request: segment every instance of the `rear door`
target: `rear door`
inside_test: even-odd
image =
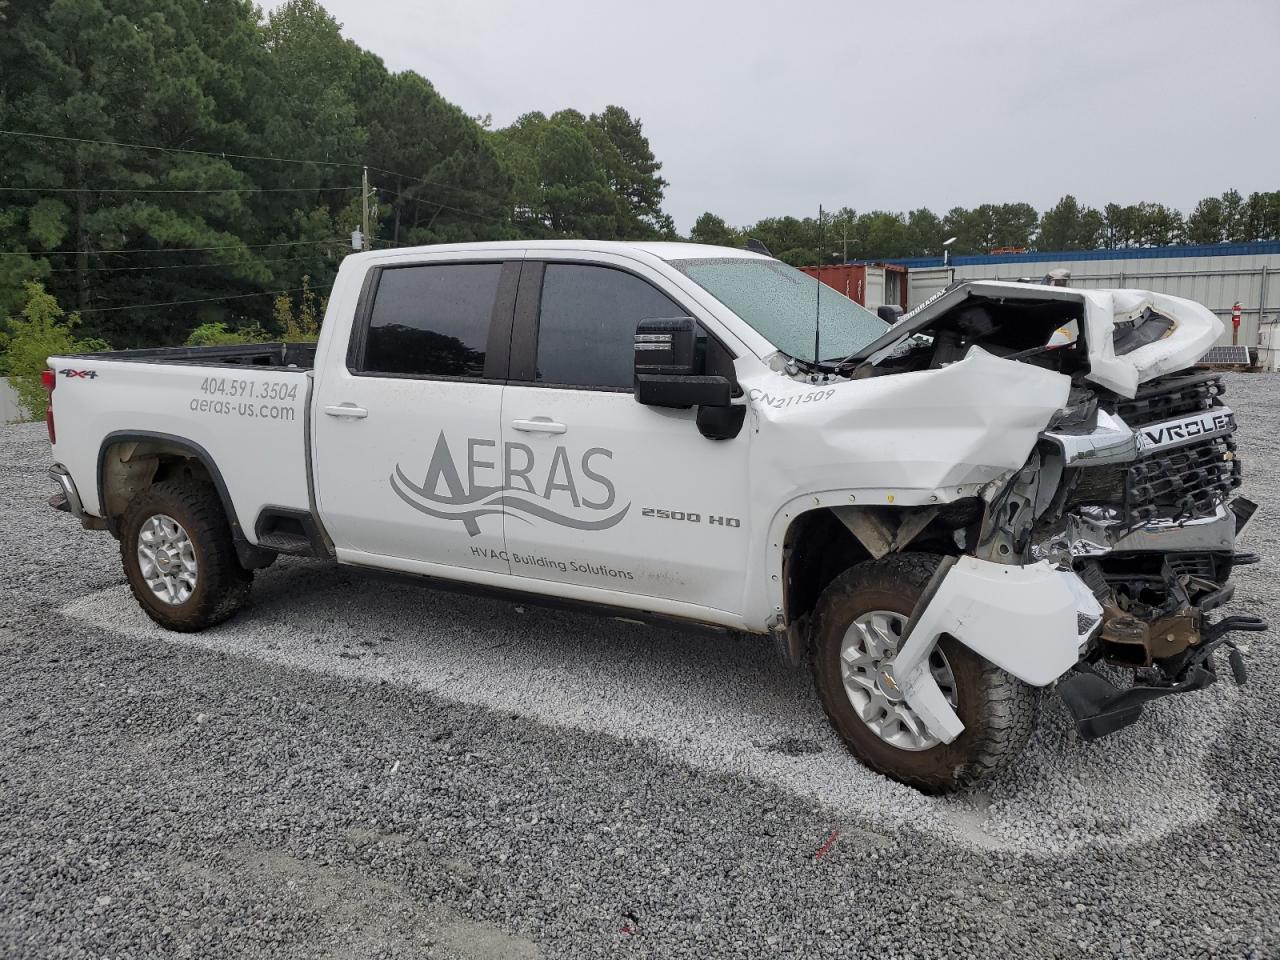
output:
[[[520,268],[519,259],[449,260],[440,257],[374,268],[367,278],[356,317],[345,369],[326,371],[317,384],[314,427],[317,498],[326,527],[339,550],[419,562],[507,573],[500,500],[501,397],[507,370],[512,313]]]
[[[695,422],[696,411],[643,406],[633,396],[634,336],[639,320],[698,315],[661,288],[661,277],[631,259],[596,253],[591,262],[576,261],[569,255],[527,260],[522,275],[513,341],[510,379],[503,400],[507,497],[506,538],[513,575],[713,608],[731,613],[740,612],[748,545],[748,429],[730,441],[703,438]],[[637,606],[681,611],[638,601]],[[725,351],[725,363],[731,375],[731,356]]]

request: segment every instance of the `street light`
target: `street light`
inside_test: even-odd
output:
[[[958,238],[954,236],[944,241],[942,245],[944,249],[943,259],[944,259],[943,265],[944,267],[949,265],[949,248]]]

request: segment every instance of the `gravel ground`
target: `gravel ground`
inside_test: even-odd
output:
[[[258,576],[253,605],[225,627],[192,636],[158,631],[127,596],[115,543],[47,510],[44,425],[0,427],[0,956],[6,957],[398,957],[783,956],[1280,957],[1280,745],[1279,656],[1272,634],[1249,635],[1251,681],[1155,704],[1142,723],[1095,745],[1078,742],[1055,700],[1015,775],[968,796],[929,799],[859,768],[828,732],[806,674],[779,666],[768,642],[729,640],[442,592],[404,581],[315,563],[283,562]],[[1241,417],[1248,494],[1266,504],[1280,474],[1279,376],[1232,377],[1229,398]],[[1241,570],[1235,608],[1280,620],[1280,556]],[[1246,545],[1266,554],[1280,518],[1262,513]]]

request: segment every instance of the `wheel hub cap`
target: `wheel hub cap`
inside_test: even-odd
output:
[[[141,574],[149,589],[163,602],[170,605],[178,605],[187,601],[196,589],[198,570],[193,544],[186,530],[169,515],[158,514],[146,519],[139,531],[136,548]]]
[[[847,696],[862,722],[882,740],[900,749],[911,751],[926,750],[940,743],[906,701],[893,670],[893,665],[907,620],[907,616],[891,611],[872,611],[857,618],[847,629],[841,648],[841,674]],[[955,677],[943,653],[936,647],[929,657],[929,668],[935,680],[953,708],[957,706]]]
[[[881,694],[887,699],[893,702],[899,702],[904,699],[900,689],[889,668],[882,661],[876,676],[876,685]]]

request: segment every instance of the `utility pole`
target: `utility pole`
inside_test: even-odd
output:
[[[362,231],[366,245],[368,244],[369,232],[369,211],[368,202],[369,192],[368,169],[366,165],[362,169]]]

